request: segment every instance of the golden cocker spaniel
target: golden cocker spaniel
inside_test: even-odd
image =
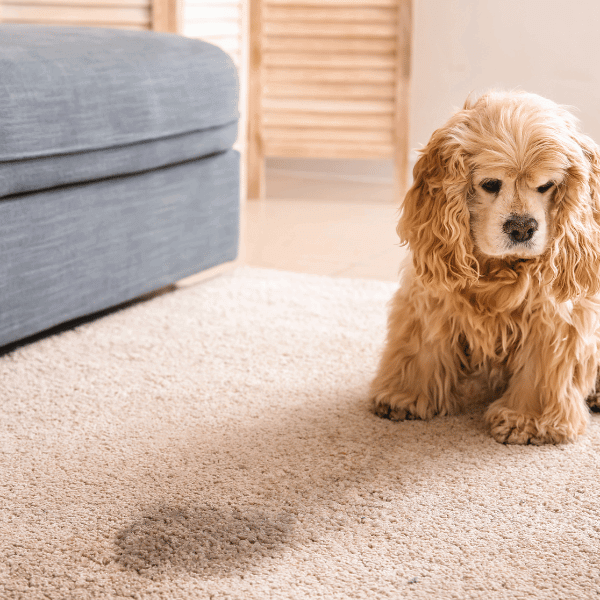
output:
[[[484,417],[497,442],[524,444],[558,443],[572,440],[584,432],[590,414],[585,402],[598,402],[594,393],[600,358],[600,156],[596,143],[578,131],[576,120],[567,110],[540,96],[521,92],[492,92],[470,101],[435,133],[422,151],[414,169],[414,182],[406,196],[397,232],[413,253],[404,270],[401,286],[391,302],[386,345],[371,390],[376,414],[395,420],[451,414],[473,403],[490,402]]]

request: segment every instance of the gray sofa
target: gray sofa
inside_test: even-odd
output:
[[[48,27],[0,24],[0,347],[70,320],[114,306],[236,257],[239,234],[239,154],[231,148],[238,133],[238,86],[236,70],[229,56],[208,43],[168,34],[105,29]]]

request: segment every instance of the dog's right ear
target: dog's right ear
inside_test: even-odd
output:
[[[584,295],[596,295],[600,290],[600,150],[590,138],[572,128],[571,135],[577,149],[563,147],[562,151],[567,152],[570,164],[565,185],[557,191],[554,200],[556,207],[553,242],[550,248],[550,266],[553,277],[551,281],[559,301],[571,300]]]
[[[447,125],[435,132],[427,145],[422,151],[413,171],[414,181],[403,202],[402,212],[397,228],[397,232],[402,242],[410,246],[417,276],[427,283],[441,287],[448,291],[463,289],[478,279],[477,262],[473,254],[473,244],[470,234],[470,218],[467,202],[469,184],[469,172],[465,162],[465,155],[455,131],[460,131],[460,123],[464,118],[464,110],[451,119]]]

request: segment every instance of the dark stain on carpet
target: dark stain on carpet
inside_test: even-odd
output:
[[[278,556],[287,545],[293,530],[295,518],[290,514],[270,514],[256,510],[252,507],[241,510],[233,508],[227,509],[202,506],[184,508],[162,507],[145,514],[136,522],[118,533],[116,539],[117,552],[114,559],[122,568],[153,578],[173,570],[182,571],[202,577],[218,574],[239,573],[267,558]]]

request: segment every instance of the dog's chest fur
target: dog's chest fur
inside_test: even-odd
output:
[[[458,369],[456,385],[457,400],[461,403],[479,398],[486,401],[499,397],[505,390],[515,369],[522,364],[527,348],[539,343],[541,332],[535,330],[534,325],[546,322],[548,326],[559,325],[565,327],[565,335],[569,327],[566,322],[572,310],[572,306],[560,306],[539,293],[536,287],[532,286],[525,290],[519,288],[517,293],[507,293],[494,296],[483,294],[478,296],[451,294],[439,298],[439,319],[445,318],[447,323],[445,333],[448,337],[449,346],[456,354],[455,358]]]

